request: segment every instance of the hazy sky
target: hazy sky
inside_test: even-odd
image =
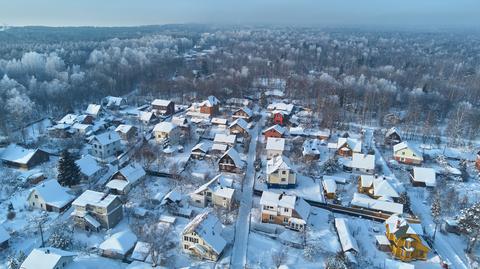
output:
[[[177,23],[201,23],[256,24],[309,25],[332,26],[339,25],[352,26],[356,25],[379,26],[456,26],[480,27],[480,0],[323,0],[172,0],[168,1],[160,0],[0,0],[0,24],[22,25],[75,26],[83,25],[102,26],[120,26]]]

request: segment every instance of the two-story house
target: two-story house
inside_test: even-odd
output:
[[[171,143],[175,143],[179,141],[180,137],[180,130],[177,125],[174,124],[170,122],[161,122],[157,124],[156,124],[153,130],[154,136],[156,141],[161,143],[167,140]]]
[[[394,214],[385,221],[386,231],[386,236],[389,242],[392,255],[397,259],[404,261],[423,260],[427,260],[427,255],[430,250],[428,245],[422,237],[422,231],[420,226],[417,230],[402,217],[396,214]]]
[[[169,100],[156,99],[150,104],[152,105],[152,109],[157,115],[168,116],[174,114],[175,110],[175,106],[173,101]]]
[[[91,146],[91,150],[90,154],[99,160],[105,162],[119,154],[122,150],[121,139],[117,132],[109,131],[93,137],[90,142]]]
[[[90,190],[87,190],[72,203],[74,210],[71,215],[73,217],[75,225],[80,228],[87,230],[99,231],[101,228],[110,229],[120,222],[123,217],[123,206],[118,196]]]
[[[266,169],[267,175],[267,184],[269,188],[273,187],[284,188],[292,188],[296,186],[296,174],[293,170],[289,159],[282,155],[281,156],[277,156],[267,161],[267,165]]]
[[[286,226],[288,228],[299,231],[303,231],[306,226],[310,212],[310,205],[304,201],[301,197],[297,197],[293,195],[289,195],[276,193],[267,191],[263,191],[260,201],[261,209],[261,221],[265,223],[273,223]]]
[[[415,164],[417,165],[422,163],[423,161],[423,154],[415,149],[414,147],[408,144],[409,143],[405,141],[400,143],[393,146],[393,155],[395,160],[402,163],[409,164]]]
[[[213,213],[206,211],[196,216],[185,228],[182,233],[181,244],[181,248],[187,253],[202,259],[217,261],[224,249],[227,243],[221,234],[222,230],[222,226],[218,218]]]
[[[282,155],[285,148],[285,139],[283,138],[267,138],[266,151],[267,149],[267,159],[271,159],[277,156],[281,156]]]
[[[200,113],[210,115],[208,116],[212,116],[218,113],[219,112],[219,108],[220,102],[215,96],[209,96],[206,100],[201,103],[200,104]]]
[[[251,120],[253,116],[253,112],[250,108],[246,107],[243,107],[238,109],[233,113],[232,118],[237,119],[241,118],[247,121],[249,121]]]
[[[33,208],[38,208],[50,212],[62,212],[67,209],[74,198],[74,196],[67,192],[68,189],[60,185],[57,180],[53,179],[41,183],[34,187],[30,192],[27,199],[29,206]]]
[[[215,177],[195,190],[190,196],[191,203],[195,206],[200,207],[205,207],[211,203],[214,207],[220,207],[230,209],[233,201],[233,197],[235,190],[232,186],[233,186],[233,179],[227,177],[223,174],[220,174]]]

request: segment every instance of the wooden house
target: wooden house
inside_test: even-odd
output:
[[[135,126],[129,125],[121,124],[114,130],[118,133],[122,140],[127,141],[132,141],[136,138],[137,134],[137,129]]]
[[[186,226],[181,235],[181,249],[185,252],[193,256],[203,259],[214,261],[218,260],[227,244],[226,240],[222,236],[222,226],[218,218],[212,213],[207,211],[198,215]]]
[[[302,198],[291,195],[281,194],[268,191],[263,191],[260,201],[261,211],[261,221],[265,223],[273,223],[285,226],[288,228],[298,231],[302,231],[305,229],[310,213],[310,205],[303,200]]]
[[[175,105],[173,101],[169,100],[156,99],[150,104],[152,105],[152,109],[155,113],[155,114],[163,116],[167,116],[171,115],[175,113]]]
[[[95,118],[101,116],[102,112],[101,105],[93,104],[89,104],[85,112],[85,113],[94,117]]]
[[[392,146],[402,142],[402,140],[399,131],[394,127],[392,127],[386,132],[384,140],[384,144]]]
[[[123,230],[125,231],[118,232],[112,235],[99,245],[99,249],[102,256],[114,259],[124,260],[132,253],[134,248],[137,241],[137,237],[134,233],[129,230]]]
[[[158,119],[154,112],[143,111],[139,111],[138,116],[138,120],[142,122],[145,125],[153,124],[159,121],[158,120]]]
[[[282,155],[281,156],[277,156],[267,161],[266,171],[267,177],[267,184],[269,188],[294,188],[296,185],[296,174],[293,170],[288,158]]]
[[[284,135],[286,131],[285,128],[279,125],[274,125],[266,129],[262,132],[265,138],[265,140],[269,138],[269,137],[276,138],[282,138]]]
[[[208,156],[207,155],[211,146],[211,144],[206,142],[200,142],[192,148],[190,157],[194,159],[203,159]]]
[[[280,111],[277,111],[273,113],[273,124],[277,124],[283,126],[285,125],[287,120],[286,119],[286,114],[284,112]]]
[[[243,119],[248,122],[251,121],[251,120],[253,116],[253,112],[250,108],[246,107],[243,107],[238,109],[233,113],[232,118],[237,119]]]
[[[395,200],[400,197],[397,191],[389,181],[382,176],[364,175],[360,175],[358,182],[358,192],[365,194],[375,199],[380,199],[388,201]]]
[[[144,179],[146,175],[145,171],[141,165],[137,163],[130,163],[112,175],[112,176],[106,186],[110,191],[112,193],[118,195],[126,195],[135,184],[140,181]]]
[[[237,119],[228,126],[230,134],[240,135],[243,136],[247,136],[249,135],[248,128],[248,124],[244,119],[240,118],[238,119]]]
[[[426,260],[428,252],[430,251],[428,245],[422,237],[422,233],[421,229],[416,229],[403,218],[395,213],[385,221],[386,231],[386,236],[390,243],[391,253],[395,258],[403,261]]]
[[[340,137],[337,142],[336,149],[338,155],[346,157],[350,157],[355,153],[361,153],[362,151],[362,142],[356,139]]]
[[[413,186],[420,187],[435,187],[436,185],[436,173],[434,169],[430,168],[418,167],[414,167],[411,174],[410,173],[410,178]]]
[[[328,178],[324,178],[322,182],[323,190],[324,190],[324,194],[327,199],[334,199],[336,198],[337,186],[335,180]]]
[[[48,212],[62,212],[66,210],[70,205],[74,198],[74,196],[68,193],[66,188],[62,187],[55,179],[52,179],[41,183],[34,187],[30,192],[27,198],[28,203],[30,207],[34,208],[38,208],[44,210]]]
[[[244,163],[239,154],[234,148],[231,148],[225,152],[220,158],[218,162],[219,170],[220,171],[229,172],[233,172],[237,173],[241,172],[244,166]]]
[[[219,110],[220,101],[214,96],[209,96],[206,100],[201,103],[200,104],[200,113],[210,115],[208,116],[212,116],[218,114]]]
[[[39,164],[49,161],[49,154],[43,150],[37,149],[27,149],[22,147],[15,144],[11,144],[3,150],[0,154],[0,158],[5,165],[12,167],[21,169],[28,170]]]
[[[400,143],[393,146],[393,155],[395,160],[402,163],[409,164],[413,164],[417,165],[422,163],[423,161],[423,154],[415,149],[414,147],[408,144],[409,143],[405,141]]]

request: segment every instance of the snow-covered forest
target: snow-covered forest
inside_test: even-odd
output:
[[[339,120],[358,120],[362,123],[384,124],[386,116],[404,120],[409,131],[429,137],[440,133],[457,139],[461,137],[473,138],[477,134],[480,123],[480,79],[479,58],[480,42],[478,35],[463,33],[431,32],[427,33],[401,32],[373,32],[363,31],[271,28],[224,28],[186,25],[178,26],[119,28],[13,28],[0,33],[0,121],[2,130],[7,133],[30,121],[47,116],[57,116],[67,110],[74,110],[107,95],[124,95],[137,89],[146,94],[155,92],[173,96],[181,96],[186,93],[196,92],[202,95],[237,96],[246,95],[254,77],[282,77],[287,79],[287,96],[294,96],[316,104],[315,109],[323,115],[322,124],[327,128],[338,124]],[[202,49],[204,57],[188,58],[192,49]]]

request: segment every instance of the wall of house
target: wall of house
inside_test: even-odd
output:
[[[280,138],[283,136],[276,131],[274,130],[270,130],[264,133],[265,139],[270,138],[268,137],[276,138]]]
[[[208,244],[206,244],[204,240],[199,236],[195,233],[185,233],[187,234],[182,234],[181,247],[183,251],[190,254],[198,257],[204,259],[213,260],[211,261],[216,261],[218,260],[218,256]],[[202,254],[198,253],[188,249],[196,244],[199,244],[205,247],[207,251],[206,251],[205,255],[200,255]],[[188,241],[185,237],[192,238],[197,240],[197,243]]]
[[[267,182],[268,184],[283,185],[295,185],[296,183],[296,174],[288,170],[280,170],[280,169],[276,172],[268,175]]]
[[[394,157],[397,161],[402,162],[408,164],[421,164],[423,160],[424,159],[420,156],[416,156],[414,152],[410,149],[409,148],[405,148],[405,149],[398,150],[398,151],[394,153]]]
[[[227,198],[218,196],[214,194],[212,196],[212,201],[214,205],[215,206],[229,209],[231,206],[231,200]]]
[[[40,196],[36,190],[33,190],[31,196],[30,194],[28,202],[30,207],[41,209],[46,211],[47,209],[46,204],[42,197]]]
[[[93,156],[102,159],[106,159],[110,157],[115,156],[116,153],[121,150],[121,145],[120,141],[116,141],[107,145],[103,145],[94,142],[92,146],[92,152],[91,152]]]

